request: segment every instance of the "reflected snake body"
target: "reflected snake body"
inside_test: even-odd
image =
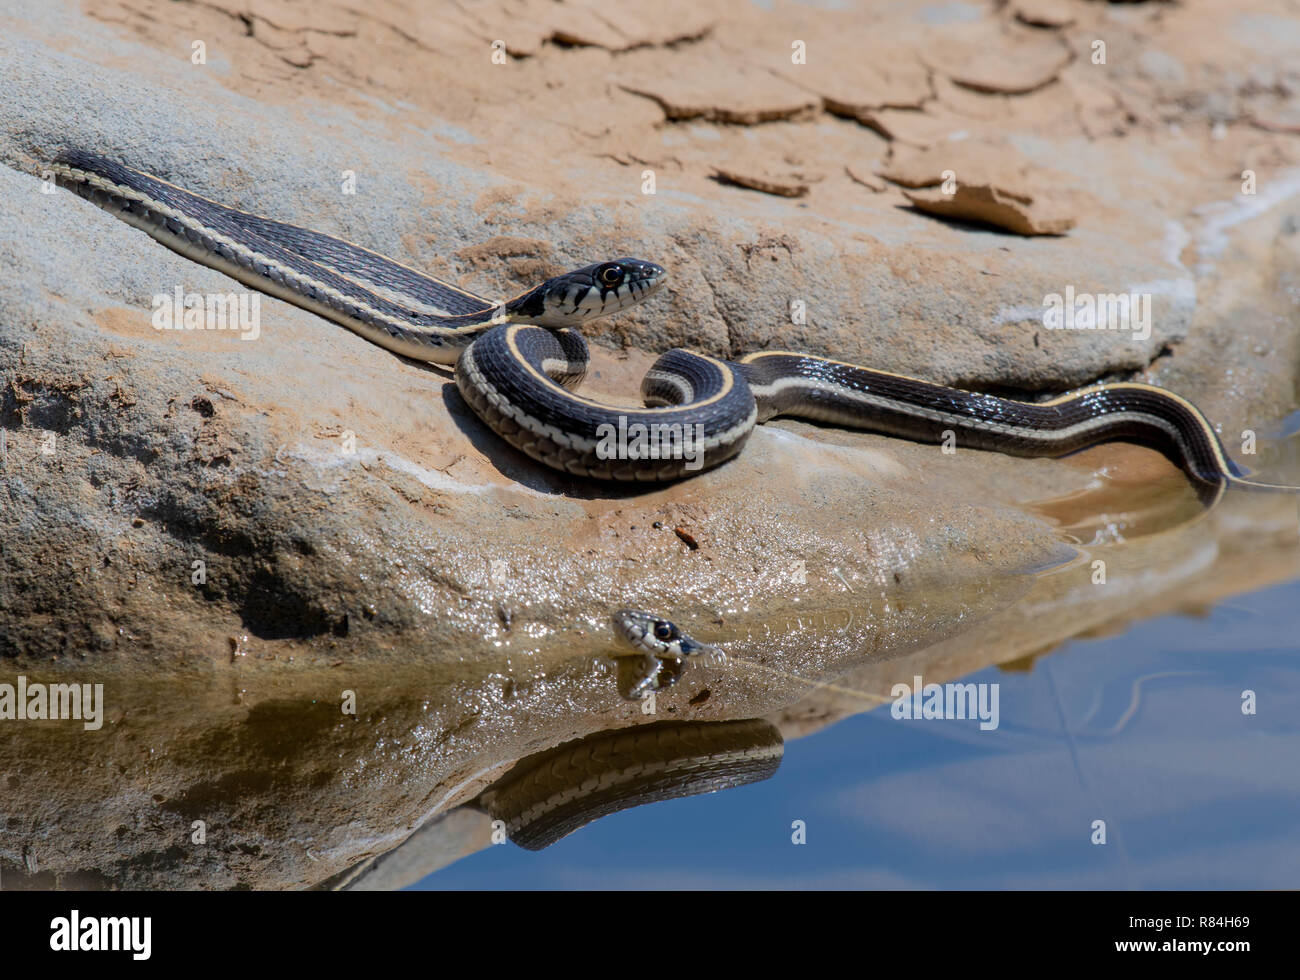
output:
[[[479,806],[504,823],[509,840],[529,850],[541,850],[601,816],[646,803],[717,791],[763,780],[774,774],[782,761],[784,744],[780,731],[764,720],[754,719],[717,722],[663,722],[598,733],[526,758],[479,797]]]

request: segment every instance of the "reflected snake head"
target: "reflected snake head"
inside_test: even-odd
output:
[[[615,633],[623,642],[639,653],[648,653],[660,658],[679,659],[703,653],[715,652],[715,648],[697,641],[683,633],[673,622],[639,610],[624,609],[617,612],[612,617]]]
[[[666,280],[667,273],[660,265],[633,258],[621,258],[613,261],[598,263],[554,277],[506,303],[504,309],[512,321],[551,327],[576,327],[589,320],[615,313],[644,301],[660,289]]]

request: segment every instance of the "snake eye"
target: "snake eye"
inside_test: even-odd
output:
[[[599,272],[599,278],[605,285],[610,286],[616,285],[623,277],[623,271],[616,265],[608,265]]]
[[[675,629],[672,624],[664,621],[656,621],[654,629],[654,634],[656,638],[662,641],[669,641],[674,637]]]

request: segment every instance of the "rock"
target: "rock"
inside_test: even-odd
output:
[[[550,39],[566,44],[591,45],[614,51],[625,51],[639,47],[678,44],[700,38],[709,32],[716,20],[714,15],[690,0],[667,0],[655,8],[654,16],[645,16],[645,6],[636,0],[595,0],[589,3],[543,4],[541,16],[554,28]]]
[[[895,147],[881,175],[912,190],[903,193],[919,209],[942,216],[985,223],[1023,235],[1063,235],[1077,222],[1067,203],[1048,189],[1061,175],[1038,171],[1014,146],[990,141],[966,140],[937,144],[920,151],[909,147]]]
[[[970,128],[969,120],[945,111],[942,106],[922,110],[886,109],[863,112],[860,117],[862,122],[895,143],[923,147],[952,139],[957,139],[969,134]]]
[[[914,189],[937,185],[949,179],[944,173],[950,171],[955,182],[996,184],[1011,197],[1026,198],[1050,181],[1049,173],[1059,178],[1062,174],[1051,172],[1035,174],[1032,162],[1013,145],[1006,141],[964,139],[944,142],[922,149],[899,145],[892,146],[885,164],[879,171],[879,175],[895,183]]]
[[[702,60],[683,67],[681,74],[668,77],[647,77],[643,80],[632,80],[622,85],[627,91],[650,98],[660,105],[667,119],[675,121],[699,119],[711,122],[743,124],[747,125],[806,117],[821,106],[818,101],[796,87],[769,73],[741,65],[725,75],[713,72],[709,64]]]
[[[805,44],[802,63],[792,64],[787,52],[774,52],[756,42],[753,49],[769,55],[766,64],[780,77],[819,96],[826,111],[863,122],[874,111],[886,108],[920,108],[933,94],[929,71],[916,52],[894,41],[839,35],[811,36],[804,30],[800,38]]]
[[[850,166],[845,166],[845,172],[854,182],[862,185],[877,193],[884,192],[888,186],[874,175],[865,172],[859,168],[855,168]]]
[[[950,194],[938,189],[904,192],[909,201],[922,210],[937,215],[984,223],[1003,228],[1021,235],[1063,235],[1076,224],[1073,216],[1046,212],[1032,197],[1016,194],[988,184],[958,183],[954,192]]]
[[[934,71],[943,73],[955,83],[980,92],[1014,95],[1028,94],[1054,82],[1073,57],[1072,51],[1052,37],[1036,31],[1020,29],[987,19],[975,23],[956,26],[924,49],[924,59]]]
[[[1261,129],[1271,132],[1293,134],[1300,134],[1300,113],[1293,106],[1273,111],[1263,111],[1251,117],[1252,124]]]
[[[1075,9],[1068,0],[1017,0],[1014,4],[1015,15],[1018,20],[1032,26],[1054,28],[1065,27],[1074,23],[1076,19]]]
[[[812,177],[794,173],[775,174],[768,172],[743,172],[715,166],[715,173],[721,181],[785,197],[802,197],[808,193],[811,183],[821,178],[818,174]]]

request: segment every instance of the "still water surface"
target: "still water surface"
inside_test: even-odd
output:
[[[508,845],[490,847],[423,879],[415,888],[1296,888],[1300,877],[1300,581],[1231,598],[1203,617],[1167,616],[1135,625],[1117,637],[1073,641],[1019,671],[988,667],[964,680],[999,684],[1000,727],[981,732],[977,721],[896,721],[886,706],[786,744],[784,762],[771,780],[717,794],[662,802],[606,817],[537,854]],[[791,824],[805,821],[807,844],[791,844]],[[1107,843],[1092,844],[1096,820],[1105,820]],[[1254,691],[1257,714],[1242,713],[1244,691]]]

